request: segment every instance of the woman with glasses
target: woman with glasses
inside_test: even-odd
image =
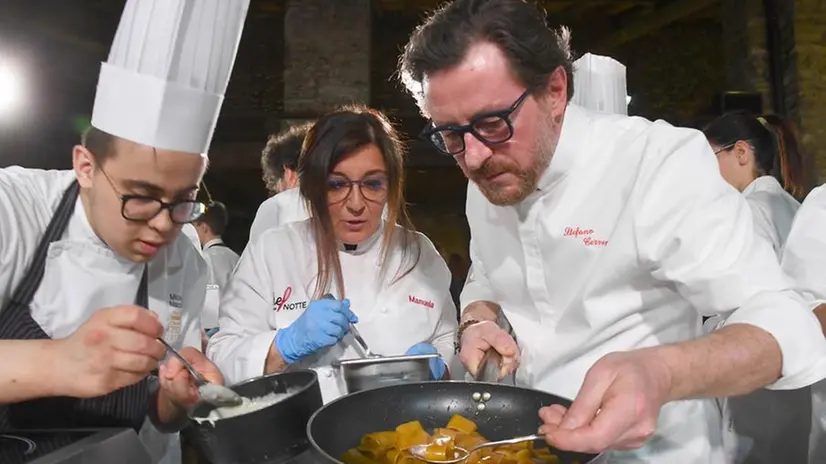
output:
[[[753,213],[755,229],[759,236],[770,242],[779,258],[796,212],[802,200],[813,186],[812,180],[813,168],[794,132],[787,122],[775,115],[755,117],[745,112],[739,111],[725,114],[712,122],[703,130],[716,155],[723,178],[743,194],[751,207]]]
[[[403,150],[393,127],[381,113],[364,107],[348,107],[321,117],[309,131],[298,167],[300,191],[311,212],[311,219],[264,232],[259,238],[248,245],[222,299],[219,320],[220,331],[210,340],[207,352],[232,383],[295,366],[316,368],[325,402],[344,394],[343,386],[330,366],[334,360],[363,357],[350,333],[349,325],[354,323],[372,351],[381,355],[440,353],[442,357],[431,362],[431,375],[437,379],[446,377],[446,364],[452,359],[456,316],[449,289],[451,273],[428,238],[413,230],[403,204]],[[381,216],[386,205],[387,219]]]
[[[793,131],[786,121],[775,115],[756,117],[741,111],[723,114],[703,130],[717,158],[723,178],[743,194],[751,208],[756,236],[770,243],[780,260],[796,214],[800,206],[798,199],[804,199],[812,185],[811,176],[813,169]],[[811,415],[811,390],[806,388],[792,391],[759,390],[748,395],[720,399],[723,416],[723,441],[729,462],[738,463],[755,461],[778,462],[807,462]],[[713,318],[706,322],[706,327],[716,327],[720,318]]]

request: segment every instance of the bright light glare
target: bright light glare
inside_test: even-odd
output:
[[[0,115],[7,113],[15,109],[21,103],[22,97],[22,83],[19,76],[11,66],[7,62],[0,61]]]
[[[626,96],[626,103],[629,104],[631,103],[632,99],[632,97],[630,96]]]

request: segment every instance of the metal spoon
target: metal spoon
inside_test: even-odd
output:
[[[367,358],[379,358],[382,356],[372,352],[369,348],[365,341],[360,334],[357,328],[351,323],[349,326],[350,331],[364,353]]]
[[[407,452],[417,459],[434,464],[453,464],[461,462],[465,460],[473,453],[481,449],[505,445],[509,445],[538,440],[544,440],[544,437],[539,435],[531,435],[504,440],[487,442],[477,445],[469,450],[459,447],[454,447],[453,458],[444,460],[435,460],[424,458],[428,445],[416,445],[407,449]]]
[[[158,340],[166,347],[169,352],[180,360],[193,378],[198,388],[200,397],[206,402],[218,407],[229,406],[236,406],[241,404],[243,400],[242,397],[232,390],[222,385],[209,382],[174,348],[163,339],[159,337]]]
[[[351,323],[349,325],[349,329],[357,343],[367,358],[378,358],[382,356],[377,354],[376,354],[371,351],[355,325]],[[332,294],[328,293],[323,296],[322,299],[327,299],[334,300],[335,298]]]

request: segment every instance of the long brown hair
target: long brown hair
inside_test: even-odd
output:
[[[311,213],[311,227],[316,245],[318,275],[313,298],[319,298],[330,291],[330,285],[334,279],[337,287],[342,293],[339,298],[344,298],[344,287],[337,240],[330,215],[328,197],[330,173],[342,158],[365,146],[375,145],[382,154],[386,167],[388,184],[387,205],[387,215],[384,225],[381,254],[383,267],[387,266],[390,246],[402,246],[402,260],[395,276],[395,281],[412,271],[418,262],[421,252],[404,200],[404,146],[391,122],[380,111],[359,105],[343,107],[320,118],[307,133],[298,165],[300,191],[306,202]],[[396,224],[403,226],[402,230],[397,229]]]
[[[786,191],[799,200],[804,198],[816,183],[813,162],[803,150],[795,129],[791,124],[778,115],[770,114],[759,117],[755,117],[743,111],[737,111],[724,114],[709,124],[703,131],[710,142],[720,146],[732,146],[739,141],[747,142],[752,148],[755,155],[756,175],[770,175],[776,178]]]

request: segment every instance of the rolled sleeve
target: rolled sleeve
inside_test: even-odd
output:
[[[677,129],[684,137],[672,137],[674,143],[657,165],[643,173],[649,180],[637,215],[637,240],[642,260],[648,263],[655,278],[674,285],[678,292],[703,316],[720,316],[713,324],[719,325],[748,324],[763,329],[775,338],[783,354],[782,378],[768,388],[791,389],[801,388],[825,377],[826,343],[817,320],[802,300],[793,292],[791,283],[781,270],[776,256],[768,242],[757,236],[750,208],[740,193],[725,183],[719,173],[719,167],[705,138],[697,131]]]
[[[779,390],[791,390],[806,387],[826,377],[826,343],[817,320],[800,297],[792,291],[762,293],[754,296],[728,317],[723,325],[748,324],[757,327],[771,334],[780,347],[783,362],[781,378],[765,388]]]
[[[811,310],[826,302],[826,187],[821,186],[813,190],[807,197],[795,216],[782,256],[782,270],[791,278],[794,287],[806,301]]]

